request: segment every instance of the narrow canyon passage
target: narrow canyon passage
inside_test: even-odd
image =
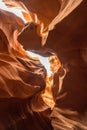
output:
[[[43,0],[45,1],[37,0],[19,0],[0,0],[0,130],[63,130],[87,130],[87,84],[87,35],[86,37],[87,29],[86,25],[87,21],[87,0]]]

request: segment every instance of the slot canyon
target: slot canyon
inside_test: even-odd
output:
[[[0,0],[0,130],[87,130],[87,35],[86,37],[87,29],[87,0]]]

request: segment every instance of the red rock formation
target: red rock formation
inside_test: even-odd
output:
[[[87,130],[87,104],[86,102],[87,96],[86,92],[87,88],[86,84],[87,76],[87,57],[86,32],[87,30],[86,25],[87,17],[86,19],[87,4],[86,0],[85,0],[69,15],[63,20],[62,19],[74,9],[81,1],[71,0],[58,0],[53,2],[49,0],[43,1],[38,0],[26,1],[21,0],[25,6],[20,3],[20,1],[12,0],[4,0],[5,4],[12,6],[16,6],[16,9],[20,4],[20,8],[24,9],[27,13],[23,14],[28,23],[30,19],[30,24],[25,24],[23,20],[15,15],[9,12],[0,9],[0,130],[36,130],[34,129],[41,130],[77,130],[81,129],[82,130]],[[43,65],[36,59],[30,57],[22,47],[21,44],[23,45],[25,49],[32,49],[36,52],[45,56],[51,55],[55,52],[59,57],[63,65],[67,71],[60,93],[57,93],[59,88],[60,81],[59,79],[63,73],[63,69],[59,69],[59,71],[54,75],[53,80],[54,82],[52,88],[53,97],[56,102],[55,107],[51,110],[49,106],[42,100],[41,94],[46,87],[46,71]],[[57,22],[61,22],[55,26],[54,30],[49,33],[49,38],[48,36],[46,44],[43,48],[41,45],[41,40],[42,42],[41,35],[43,39],[45,33],[47,37],[48,33]],[[39,21],[39,23],[35,21],[36,14]],[[42,26],[41,22],[45,25],[41,33]],[[70,1],[70,7],[66,8],[69,3]],[[39,37],[37,33],[39,27]],[[31,12],[29,14],[27,8]],[[12,2],[17,4],[12,5]],[[64,6],[65,12],[63,9]],[[39,5],[41,2],[41,6]],[[50,50],[54,50],[54,52]]]

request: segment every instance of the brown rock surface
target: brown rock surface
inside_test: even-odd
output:
[[[55,26],[54,30],[50,31],[48,38],[44,47],[41,46],[41,37],[42,35],[38,36],[37,31],[38,24],[33,23],[25,25],[21,19],[15,15],[6,11],[0,10],[0,130],[60,130],[87,130],[87,101],[86,103],[87,97],[87,62],[87,35],[86,37],[87,29],[86,25],[87,21],[87,1],[83,0],[83,1],[76,9],[60,22]],[[52,49],[56,53],[57,53],[60,59],[67,71],[67,73],[64,79],[61,92],[59,94],[56,98],[56,104],[52,111],[43,101],[40,94],[44,89],[46,84],[46,71],[42,64],[37,60],[33,59],[26,54],[25,50],[21,47],[21,43],[25,49],[34,50],[39,53],[46,56],[48,53],[46,48]],[[46,5],[45,1],[35,0],[30,1],[30,4],[25,1],[21,0],[25,5],[32,13],[36,13],[39,19],[43,22],[47,28],[51,22],[59,12],[60,6],[63,1],[57,1],[55,0],[53,4],[51,0],[46,0],[46,2],[51,4]],[[59,80],[57,79],[59,76],[59,72],[54,78],[54,86],[52,89],[54,93],[59,84]],[[43,3],[43,9],[46,9],[46,16],[41,14],[45,13],[40,6],[38,8],[38,3]],[[60,2],[58,9],[56,3],[58,3]],[[46,18],[49,16],[48,21]],[[9,0],[10,3],[13,0]],[[42,12],[38,13],[38,10]],[[8,0],[3,1],[8,2]],[[56,10],[53,12],[54,8]]]

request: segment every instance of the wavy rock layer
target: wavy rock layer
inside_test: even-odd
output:
[[[37,34],[37,29],[38,23],[37,27],[34,21],[30,26],[25,24],[22,19],[11,13],[6,11],[0,10],[0,130],[60,130],[87,130],[87,101],[86,103],[87,95],[87,84],[86,86],[87,78],[87,55],[86,34],[87,30],[86,25],[87,17],[86,19],[87,4],[86,0],[83,0],[80,6],[65,19],[57,25],[55,30],[50,33],[46,43],[45,47],[41,48],[41,38]],[[37,60],[30,57],[22,47],[21,44],[27,49],[33,49],[44,56],[48,55],[46,48],[52,49],[58,54],[60,59],[67,71],[66,78],[65,76],[61,92],[57,96],[55,93],[59,86],[59,81],[58,79],[62,72],[58,73],[54,78],[54,85],[52,89],[53,91],[54,97],[56,101],[55,107],[51,110],[43,101],[40,94],[45,88],[46,82],[45,77],[46,79],[46,71],[43,65]],[[48,22],[42,14],[44,13],[40,5],[39,10],[41,11],[41,15],[38,11],[37,5],[34,9],[34,5],[42,2],[42,1],[37,1],[32,0],[29,7],[27,1],[22,1],[28,9],[30,9],[31,13],[36,13],[39,19],[48,27],[52,22],[54,26],[56,22],[52,21],[56,17],[59,12],[60,7],[66,7],[70,1],[66,2],[61,6],[62,1],[54,1],[54,4],[48,1],[46,1],[50,7],[48,7],[43,0],[43,7],[50,11],[46,14],[46,18],[49,17]],[[55,7],[56,3],[60,3],[57,9],[56,7],[54,14],[53,11]],[[72,4],[74,4],[73,8],[75,8],[75,0],[73,0]],[[8,0],[3,2],[12,2],[12,0]],[[52,12],[52,17],[50,17]],[[80,1],[78,3],[77,1],[76,6]],[[65,12],[67,13],[66,8]]]

